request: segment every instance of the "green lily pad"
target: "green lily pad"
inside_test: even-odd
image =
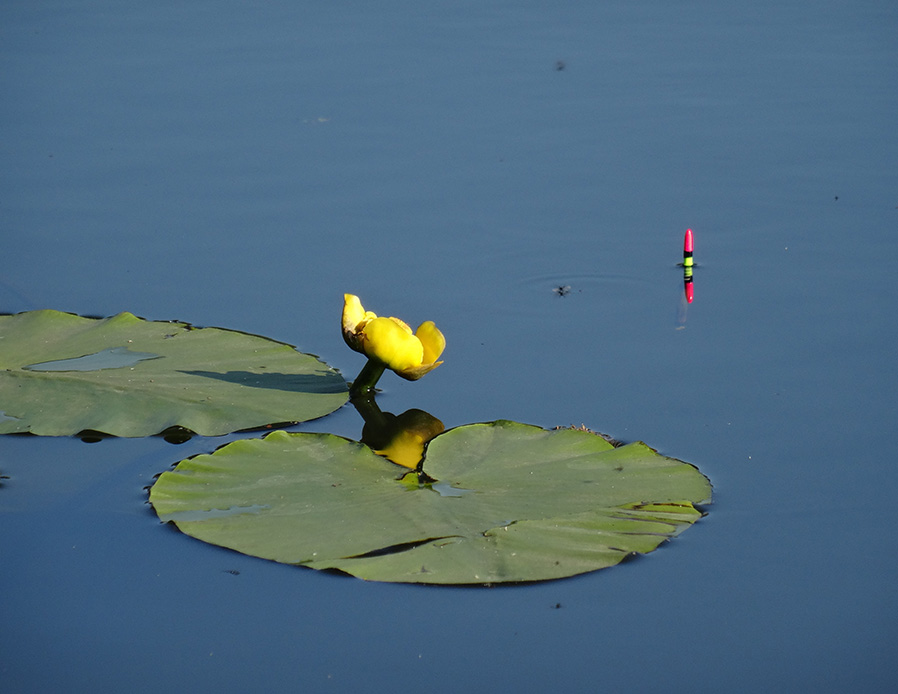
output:
[[[423,463],[424,476],[396,467],[361,444],[328,434],[274,432],[261,439],[236,441],[208,454],[181,461],[174,470],[162,474],[150,491],[150,500],[160,518],[195,538],[262,558],[319,569],[336,569],[368,580],[442,584],[487,584],[555,579],[612,566],[631,554],[649,552],[702,517],[694,505],[710,501],[711,483],[693,466],[659,454],[641,442],[615,448],[600,436],[581,430],[546,430],[512,421],[460,426],[430,440]]]
[[[297,352],[292,346],[254,335],[217,328],[197,328],[181,322],[151,322],[125,312],[106,319],[86,318],[49,309],[0,317],[0,434],[25,432],[51,436],[73,435],[86,430],[124,437],[143,437],[178,427],[206,436],[224,435],[236,430],[314,419],[340,408],[348,398],[346,382],[337,372],[313,356]]]

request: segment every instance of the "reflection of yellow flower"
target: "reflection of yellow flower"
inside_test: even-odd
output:
[[[342,320],[342,330],[345,341],[353,349],[382,364],[407,380],[416,380],[442,363],[438,360],[445,347],[445,338],[432,321],[423,322],[414,334],[406,323],[395,317],[380,317],[364,309],[358,296],[345,293]]]
[[[422,459],[425,445],[445,428],[442,422],[426,412],[415,409],[409,410],[398,416],[388,413],[380,413],[372,399],[371,403],[378,417],[369,417],[363,429],[361,441],[372,448],[375,452],[401,466],[414,469]],[[360,401],[355,401],[358,407]]]

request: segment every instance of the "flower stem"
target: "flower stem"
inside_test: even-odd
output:
[[[350,397],[354,398],[374,391],[377,382],[385,370],[386,366],[380,362],[370,358],[350,387]]]

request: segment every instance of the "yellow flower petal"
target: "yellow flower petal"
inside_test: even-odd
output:
[[[365,311],[360,301],[359,297],[349,294],[344,294],[344,305],[342,317],[342,327],[344,333],[355,331],[356,326],[365,320]]]
[[[365,311],[358,296],[344,293],[344,305],[342,317],[342,331],[344,339],[349,347],[355,351],[364,353],[361,332],[366,322],[377,317],[373,312]]]
[[[421,342],[423,347],[423,358],[422,363],[426,365],[435,363],[439,358],[445,348],[446,342],[443,335],[432,321],[427,321],[419,326],[415,334]]]
[[[389,320],[393,321],[409,334],[414,334],[410,326],[399,318],[394,317],[390,316]]]
[[[424,375],[436,368],[444,362],[438,361],[431,364],[423,364],[417,367],[409,368],[402,370],[395,370],[396,374],[405,379],[413,381],[419,379]]]
[[[389,368],[397,372],[421,366],[423,355],[423,347],[420,340],[411,333],[410,329],[389,318],[376,318],[366,323],[363,330],[363,345],[365,354],[382,362]]]

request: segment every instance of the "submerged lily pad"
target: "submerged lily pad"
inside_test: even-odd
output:
[[[442,584],[485,584],[553,579],[613,566],[632,553],[647,553],[686,528],[703,514],[693,506],[710,500],[711,484],[694,466],[658,454],[641,442],[616,448],[594,433],[577,430],[547,430],[511,421],[460,426],[435,437],[427,446],[422,477],[393,465],[362,444],[327,434],[275,432],[263,438],[233,442],[212,453],[181,461],[174,470],[162,474],[150,491],[150,500],[161,520],[174,522],[187,535],[253,556],[320,569],[336,569],[369,580]]]
[[[222,435],[236,430],[314,419],[337,409],[347,401],[347,384],[337,372],[313,356],[297,352],[292,346],[254,335],[217,328],[195,328],[185,323],[146,321],[126,312],[103,320],[44,310],[0,317],[0,434],[27,432],[49,436],[72,435],[88,430],[124,437],[143,437],[179,427],[207,436]]]

